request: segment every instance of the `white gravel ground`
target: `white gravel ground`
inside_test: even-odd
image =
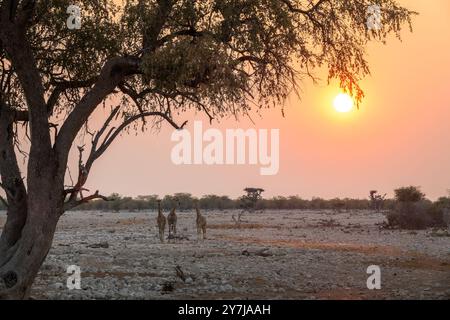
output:
[[[366,211],[336,213],[324,211],[267,211],[244,215],[244,224],[239,229],[231,219],[233,211],[216,211],[204,212],[209,226],[207,239],[201,242],[196,239],[194,212],[179,212],[178,217],[178,239],[160,244],[157,235],[155,212],[71,212],[64,215],[59,225],[52,248],[33,287],[32,297],[36,299],[450,299],[450,238],[446,232],[429,230],[417,232],[381,229],[379,225],[384,219],[383,214]],[[369,265],[378,265],[381,269],[382,290],[368,290],[366,284],[367,276],[366,270]],[[78,265],[81,269],[81,290],[68,290],[66,284],[68,275],[66,271],[69,265]],[[185,276],[184,282],[177,274],[175,266],[180,266]],[[4,224],[5,214],[0,212],[0,225]],[[101,248],[91,248],[97,244],[103,244]]]

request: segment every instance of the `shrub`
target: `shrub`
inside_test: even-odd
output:
[[[419,187],[411,186],[407,187],[404,187],[394,190],[395,194],[395,199],[400,202],[417,202],[425,199],[425,195],[421,192]]]
[[[414,202],[411,201],[407,202],[405,201],[396,203],[395,208],[387,213],[388,226],[391,227],[411,230],[424,229],[431,227],[440,227],[444,226],[443,217],[443,209],[427,200],[423,200]]]
[[[437,205],[442,208],[446,209],[450,209],[450,197],[440,197],[437,202]]]

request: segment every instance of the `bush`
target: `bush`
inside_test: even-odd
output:
[[[426,200],[423,200],[414,202],[398,201],[394,209],[387,213],[388,226],[391,227],[412,230],[425,229],[431,227],[441,227],[445,225],[443,221],[443,209],[436,204],[434,204],[430,201]]]
[[[442,208],[445,209],[450,209],[450,197],[440,197],[437,202],[437,205]]]
[[[421,192],[419,187],[411,186],[407,187],[404,187],[394,190],[395,194],[395,199],[400,202],[417,202],[425,199],[425,195]]]

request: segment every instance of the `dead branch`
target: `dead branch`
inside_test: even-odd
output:
[[[108,197],[101,195],[98,190],[93,194],[92,195],[79,199],[81,200],[74,201],[70,201],[66,202],[64,207],[65,211],[72,209],[85,203],[87,203],[93,200],[100,199],[104,201],[112,201]]]
[[[116,108],[110,116],[110,117],[96,136],[94,140],[93,146],[91,150],[91,154],[87,162],[87,167],[90,169],[94,161],[100,157],[107,149],[123,130],[135,121],[143,117],[156,116],[160,117],[167,121],[171,126],[178,130],[183,129],[187,123],[187,120],[181,125],[176,124],[175,122],[168,114],[156,111],[140,113],[136,115],[132,116],[123,122],[117,129],[113,128],[109,131],[106,137],[98,149],[96,148],[101,135],[107,128],[111,120],[114,113],[118,113],[117,112]]]
[[[177,265],[175,268],[177,276],[184,282],[186,281],[186,277],[184,272],[183,271],[180,266]]]

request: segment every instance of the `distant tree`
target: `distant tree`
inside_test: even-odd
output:
[[[308,205],[308,201],[307,201],[303,199],[298,196],[289,196],[288,199],[288,204],[289,202],[288,208],[291,209],[307,209]]]
[[[179,210],[185,210],[192,209],[193,207],[193,203],[194,199],[190,193],[176,193],[174,196],[175,201],[177,202],[179,206]]]
[[[344,209],[346,208],[346,202],[344,200],[337,198],[331,200],[331,204],[332,208],[335,212],[339,213]]]
[[[235,205],[234,201],[227,196],[207,195],[206,195],[201,198],[199,202],[199,206],[204,209],[217,209],[222,210],[227,209],[231,209],[235,207]]]
[[[258,202],[262,200],[262,194],[265,190],[260,188],[256,188],[248,187],[244,189],[245,195],[239,198],[239,207],[241,208],[241,212],[240,212],[236,215],[232,215],[233,222],[234,220],[236,224],[240,224],[242,221],[242,217],[244,213],[244,212],[249,211],[247,212],[252,212],[256,209],[257,205]]]
[[[441,208],[450,209],[450,196],[446,196],[448,197],[440,197],[437,201],[437,205],[441,207]]]
[[[244,189],[245,195],[240,198],[241,206],[244,210],[251,211],[253,211],[256,207],[257,202],[262,199],[262,193],[266,190],[259,188],[246,188]]]
[[[94,199],[105,198],[98,191],[88,195],[85,186],[94,164],[124,131],[159,126],[164,122],[177,129],[185,127],[173,117],[185,110],[201,110],[211,119],[232,115],[237,117],[275,105],[282,106],[290,91],[299,92],[298,81],[304,77],[312,77],[314,68],[324,67],[329,70],[328,78],[338,80],[342,89],[351,93],[358,102],[364,97],[358,81],[369,72],[365,49],[371,39],[383,41],[391,34],[399,36],[401,27],[409,23],[413,13],[399,5],[396,0],[318,0],[314,2],[295,0],[126,0],[122,2],[110,0],[79,0],[83,14],[81,30],[72,30],[67,27],[67,9],[73,0],[0,0],[0,187],[5,190],[8,207],[8,217],[0,241],[0,298],[27,298],[36,275],[51,246],[58,221],[64,212]],[[379,29],[367,30],[367,8],[374,3],[380,6],[382,23]],[[16,153],[26,145],[22,136],[29,137],[30,147],[26,172],[20,172]],[[67,171],[71,150],[78,151],[78,173],[69,187]],[[102,106],[105,112],[104,123],[96,129],[88,121]],[[73,148],[86,136],[90,147]],[[24,126],[18,124],[26,124],[26,135],[17,131]]]
[[[404,187],[394,190],[395,194],[395,199],[400,202],[418,202],[425,199],[425,194],[420,191],[420,187],[412,186],[408,186],[410,187]]]
[[[444,208],[440,205],[439,201],[434,203],[432,201],[425,199],[425,194],[421,192],[419,187],[410,186],[408,187],[404,187],[394,190],[396,202],[394,208],[387,213],[388,225],[390,227],[397,227],[405,229],[423,229],[431,227],[439,227],[444,226]]]
[[[122,201],[122,196],[116,193],[114,193],[109,196],[109,200],[108,207],[109,209],[115,212],[118,212],[122,207],[121,203]]]
[[[319,197],[313,197],[310,203],[310,208],[313,209],[330,209],[331,207],[326,200],[323,199]]]
[[[375,190],[371,190],[369,195],[371,207],[372,210],[379,211],[383,209],[384,200],[385,200],[387,194],[385,194],[382,196],[377,193],[379,192]]]
[[[156,210],[157,208],[157,200],[159,199],[158,195],[141,195],[137,197],[136,200],[141,201],[141,208],[144,209],[149,209]]]

